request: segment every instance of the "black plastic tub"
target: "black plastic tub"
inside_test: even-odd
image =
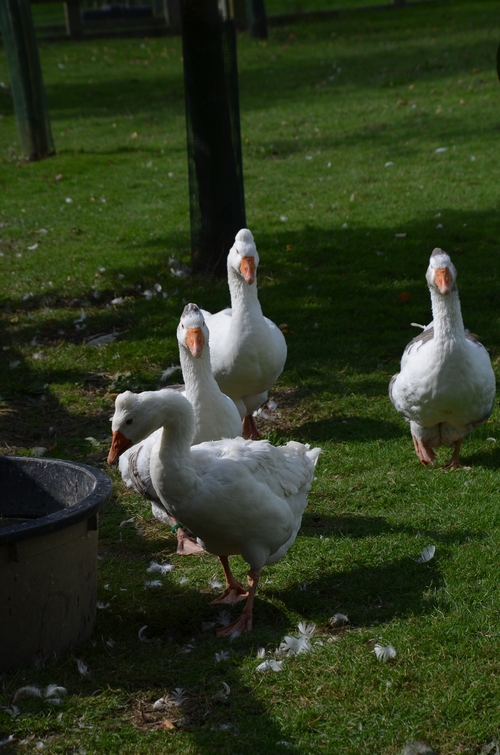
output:
[[[37,662],[56,656],[63,651],[89,639],[96,619],[98,512],[109,500],[113,484],[107,474],[91,466],[62,460],[7,456],[0,457],[0,670]]]

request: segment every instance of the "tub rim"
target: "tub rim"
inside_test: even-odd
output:
[[[0,455],[0,460],[20,460],[24,463],[35,462],[39,464],[53,465],[80,469],[95,480],[93,490],[79,502],[53,513],[19,524],[0,528],[0,546],[7,545],[29,538],[47,534],[70,527],[95,515],[109,500],[111,496],[113,483],[108,474],[96,467],[79,462],[68,460],[39,457],[33,457],[13,455]]]

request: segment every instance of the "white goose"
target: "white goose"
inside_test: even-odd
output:
[[[241,419],[234,402],[221,392],[213,376],[211,367],[208,330],[200,309],[194,304],[189,304],[184,308],[177,331],[180,359],[185,385],[172,387],[158,391],[159,396],[181,391],[193,405],[195,420],[195,430],[193,442],[198,443],[204,441],[237,436],[241,431]],[[167,515],[159,499],[151,479],[150,470],[150,460],[152,448],[161,436],[161,429],[151,433],[150,428],[152,419],[149,415],[151,404],[147,401],[148,392],[140,394],[125,392],[116,397],[114,415],[112,419],[112,443],[107,462],[111,465],[118,460],[120,472],[125,483],[150,500],[154,516],[172,525],[178,539],[178,553],[185,553],[201,551],[172,518]]]
[[[460,467],[459,455],[461,443],[465,435],[485,422],[491,414],[495,395],[495,378],[487,350],[472,336],[464,330],[456,280],[457,272],[448,254],[437,247],[432,253],[426,276],[431,295],[433,322],[408,344],[403,354],[400,372],[390,380],[389,396],[396,409],[410,421],[411,432],[417,456],[424,465],[433,464],[435,457],[434,449],[441,445],[454,447],[453,454],[444,467],[455,469]]]
[[[214,314],[204,312],[209,331],[213,374],[223,392],[232,398],[239,410],[243,423],[242,431],[243,437],[258,438],[259,434],[252,415],[267,398],[269,389],[281,374],[286,360],[287,350],[285,339],[279,328],[270,320],[264,316],[258,299],[256,274],[259,258],[252,233],[246,228],[238,232],[227,259],[228,281],[231,299],[231,307]]]
[[[226,590],[214,603],[235,603],[247,597],[242,614],[237,620],[216,631],[221,637],[251,630],[254,598],[261,570],[266,565],[276,563],[293,543],[299,530],[320,449],[309,449],[301,443],[291,442],[281,447],[274,447],[267,441],[255,441],[239,438],[202,443],[192,446],[195,429],[195,419],[192,405],[179,393],[162,391],[143,394],[143,403],[148,405],[147,416],[151,419],[150,432],[162,425],[162,436],[152,450],[150,467],[153,485],[166,509],[193,532],[202,542],[205,549],[219,557],[226,577]],[[239,553],[249,564],[248,591],[234,578],[229,567],[228,556]]]

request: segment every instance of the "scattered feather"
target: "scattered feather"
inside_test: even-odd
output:
[[[189,654],[195,648],[196,644],[194,638],[193,638],[181,649],[181,653],[185,654]]]
[[[164,382],[171,377],[171,375],[177,371],[180,371],[181,369],[180,365],[171,365],[171,367],[167,368],[162,374],[160,379],[163,383]]]
[[[394,162],[392,161],[388,161],[385,163],[385,167],[390,167],[394,165]]]
[[[36,243],[28,247],[28,250],[33,251],[37,249],[39,245],[37,244],[39,243]]]
[[[48,449],[45,447],[38,446],[31,449],[31,455],[37,457],[41,457],[45,455],[47,453]]]
[[[146,631],[148,625],[145,625],[139,629],[138,633],[138,637],[140,641],[146,643],[151,642],[153,641],[145,637],[145,629]]]
[[[9,707],[2,707],[2,711],[3,710],[9,715],[14,718],[20,715],[20,709],[15,705],[13,704]]]
[[[176,567],[172,564],[160,564],[152,560],[151,563],[147,570],[148,573],[159,573],[163,576],[172,571]]]
[[[297,638],[289,636],[285,636],[283,641],[280,643],[277,653],[289,656],[310,652],[311,646],[309,638],[304,636]]]
[[[222,661],[230,660],[231,654],[229,651],[222,651],[220,652],[216,652],[215,655],[215,662],[218,663]]]
[[[230,687],[226,682],[222,682],[223,688],[222,690],[218,692],[214,695],[214,699],[225,699],[229,696],[230,692],[231,692]]]
[[[374,651],[378,659],[382,661],[386,662],[395,658],[396,656],[396,651],[394,647],[389,644],[384,646],[378,643],[376,643],[374,647]]]
[[[435,153],[443,153],[447,151],[447,148],[445,147],[441,147],[436,149],[435,148]]]
[[[154,702],[152,708],[154,710],[159,710],[168,706],[168,699],[165,697],[161,697]]]
[[[33,685],[27,685],[18,689],[14,694],[11,701],[15,702],[19,697],[23,696],[42,697],[42,691],[37,687]]]
[[[218,625],[223,626],[227,626],[231,621],[231,617],[230,613],[228,609],[221,609],[218,614],[217,617],[217,621]]]
[[[106,645],[111,648],[114,647],[115,643],[115,642],[112,638],[108,638],[108,640],[106,640]]]
[[[113,299],[110,303],[115,306],[121,306],[125,304],[125,299],[122,297],[117,297]]]
[[[346,614],[340,613],[335,613],[327,622],[332,626],[342,626],[350,622]]]
[[[175,688],[175,690],[170,694],[170,698],[173,704],[181,708],[188,699],[186,692],[183,688]]]
[[[119,334],[117,333],[110,333],[99,336],[93,337],[87,340],[86,343],[89,346],[100,346],[105,344],[112,343],[115,341]]]
[[[57,697],[67,695],[67,688],[63,687],[56,684],[50,684],[45,688],[44,695],[47,698]]]
[[[259,648],[258,648],[256,656],[259,659],[263,659],[265,656],[265,648],[261,647]]]
[[[299,622],[298,628],[300,635],[305,637],[311,639],[314,634],[316,630],[316,623]]]
[[[134,522],[134,517],[129,518],[120,522],[119,527],[122,527],[126,525]]]
[[[424,547],[419,557],[414,560],[418,563],[425,563],[429,561],[434,557],[435,553],[435,545],[430,545],[425,547]]]
[[[147,589],[151,589],[160,588],[164,585],[163,584],[160,580],[146,580],[144,583],[144,588]]]
[[[0,747],[1,747],[8,744],[13,742],[15,739],[14,735],[11,734],[1,739],[0,740]]]
[[[189,582],[189,578],[188,578],[184,576],[179,579],[179,584],[182,585],[188,582]]]
[[[277,661],[273,659],[269,659],[271,660],[266,660],[262,663],[256,667],[256,671],[269,671],[271,670],[277,672],[282,671],[282,665],[283,661]]]
[[[218,589],[217,590],[221,589],[223,585],[222,584],[219,580],[215,579],[211,579],[209,582],[210,586],[214,589]]]
[[[96,607],[99,609],[104,610],[110,607],[111,604],[109,602],[105,603],[99,601],[96,603]]]
[[[434,751],[425,740],[410,740],[405,746],[402,751],[401,755],[435,755]]]
[[[203,621],[201,627],[203,632],[204,631],[205,632],[210,630],[217,626],[217,622],[213,621]]]
[[[76,661],[79,673],[83,676],[89,676],[90,672],[88,667],[86,663],[82,660],[78,659],[76,659]]]

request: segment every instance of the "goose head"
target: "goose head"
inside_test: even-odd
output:
[[[135,394],[130,391],[125,391],[117,396],[115,402],[115,413],[111,419],[112,425],[112,442],[107,461],[108,465],[112,465],[124,451],[145,438],[152,432],[151,427],[155,423],[156,405],[148,402],[148,396],[157,392],[144,392],[140,394]]]
[[[256,272],[259,262],[259,257],[254,240],[254,238],[250,230],[243,228],[236,234],[235,241],[228,255],[228,267],[235,271],[247,284],[253,284],[255,280]]]
[[[189,303],[184,308],[177,330],[177,337],[179,345],[179,349],[187,349],[195,359],[202,357],[205,345],[208,345],[209,337],[209,333],[202,313],[196,304]]]
[[[426,276],[427,283],[430,289],[438,292],[443,295],[447,295],[451,292],[457,290],[456,277],[457,279],[457,271],[448,254],[439,248],[435,248],[431,255]]]

